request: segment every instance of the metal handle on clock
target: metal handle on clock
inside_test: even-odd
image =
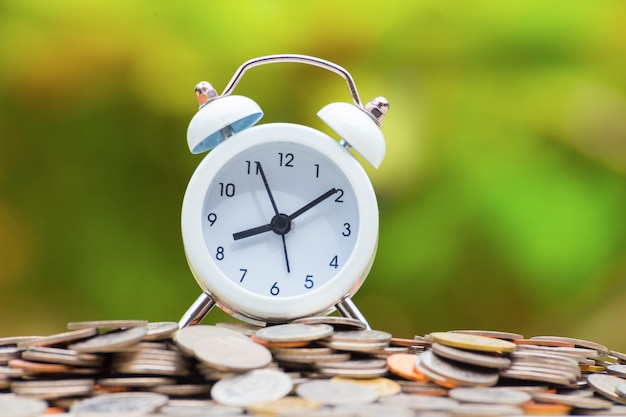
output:
[[[340,75],[346,82],[351,96],[355,105],[364,110],[363,106],[354,81],[348,71],[342,67],[329,61],[310,56],[297,54],[278,54],[273,55],[258,57],[247,61],[240,66],[227,85],[220,96],[226,96],[231,94],[241,79],[244,73],[251,68],[267,64],[286,62],[307,64],[325,69]]]

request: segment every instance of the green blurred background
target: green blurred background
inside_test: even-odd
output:
[[[352,73],[364,101],[383,94],[392,104],[383,130],[387,140],[387,157],[379,170],[367,170],[378,193],[381,219],[379,251],[372,272],[354,299],[374,327],[406,338],[432,331],[475,328],[519,332],[526,336],[553,334],[596,340],[615,350],[626,350],[626,181],[626,2],[619,1],[364,1],[58,1],[2,0],[0,12],[0,336],[62,332],[67,321],[122,318],[177,321],[200,292],[186,265],[180,234],[180,208],[187,181],[203,156],[189,154],[186,143],[187,124],[197,109],[193,89],[198,81],[207,79],[221,92],[239,64],[253,57],[283,52],[310,54],[338,63]],[[287,64],[258,68],[248,73],[235,92],[255,99],[267,113],[263,121],[289,121],[325,129],[314,113],[331,101],[351,101],[344,82],[332,73],[301,65]],[[225,313],[214,311],[205,322],[227,320]]]

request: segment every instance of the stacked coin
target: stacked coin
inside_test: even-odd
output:
[[[179,330],[174,322],[150,323],[138,320],[72,322],[67,331],[49,336],[0,338],[0,392],[0,415],[39,416],[46,412],[70,410],[73,415],[166,415],[189,416],[222,415],[356,416],[388,415],[401,416],[431,415],[444,416],[550,414],[583,414],[626,415],[626,355],[594,342],[564,337],[544,336],[527,339],[516,333],[473,330],[469,331],[435,332],[412,339],[396,338],[384,331],[368,330],[359,321],[332,316],[303,318],[291,323],[261,328],[240,323],[194,326]]]

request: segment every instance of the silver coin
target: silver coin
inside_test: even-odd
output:
[[[30,417],[40,415],[42,415],[48,407],[47,402],[41,399],[20,397],[5,395],[0,396],[0,416],[5,417]]]
[[[69,345],[69,348],[81,352],[114,352],[118,350],[141,341],[147,332],[145,327],[135,327],[124,330],[101,334],[86,340]]]
[[[247,338],[241,339],[242,336],[229,336],[225,335],[217,336],[212,337],[210,343],[200,346],[196,346],[193,353],[198,360],[219,370],[234,371],[238,372],[261,368],[269,364],[272,359],[272,355],[268,348],[253,342]]]
[[[211,341],[224,335],[227,337],[237,337],[241,340],[249,341],[248,337],[240,333],[224,327],[213,326],[209,325],[197,325],[193,326],[189,326],[179,330],[174,337],[174,341],[179,348],[184,352],[192,356],[196,347],[201,347],[211,343]]]
[[[333,334],[334,328],[327,324],[317,324],[311,325],[299,323],[291,323],[289,324],[277,325],[259,329],[254,335],[259,339],[269,342],[288,342],[311,341],[325,338]]]
[[[615,390],[618,395],[619,396],[626,399],[626,381],[622,383],[616,385]]]
[[[498,380],[498,372],[487,368],[470,367],[439,357],[431,351],[426,351],[420,357],[420,365],[425,368],[449,380],[454,381],[457,385],[466,386],[491,386],[496,384]]]
[[[147,332],[143,339],[144,340],[148,341],[163,340],[168,339],[175,334],[178,330],[178,323],[174,322],[151,322],[146,325],[146,330]]]
[[[524,415],[523,409],[520,407],[511,405],[493,404],[490,405],[486,404],[461,404],[455,408],[446,412],[451,416],[458,417],[475,417],[498,416],[519,416]]]
[[[259,369],[219,380],[211,389],[211,397],[221,404],[228,406],[237,406],[242,407],[251,405],[256,403],[276,400],[285,396],[291,392],[293,385],[291,378],[283,372],[269,369]]]
[[[511,388],[492,387],[482,388],[454,388],[449,391],[449,396],[454,399],[463,402],[472,403],[495,404],[520,405],[532,399],[532,397],[529,393]]]
[[[157,385],[174,384],[177,380],[169,377],[155,376],[140,376],[138,377],[114,377],[102,378],[97,380],[98,385],[109,387],[137,387],[141,388],[159,386]]]
[[[312,317],[306,317],[294,320],[293,323],[316,324],[327,324],[332,326],[336,330],[363,330],[367,328],[366,324],[357,319],[339,316],[314,316]]]
[[[617,387],[625,382],[625,379],[610,375],[595,373],[597,374],[591,374],[587,376],[587,381],[590,387],[596,392],[614,402],[622,404],[626,404],[626,398],[617,394]]]
[[[566,374],[551,372],[546,372],[535,369],[522,369],[511,368],[500,371],[500,376],[503,377],[517,380],[534,381],[565,386],[569,386],[574,382],[576,378],[571,376],[571,374]]]
[[[611,364],[613,365],[609,365],[606,367],[606,371],[610,374],[611,374],[624,378],[626,378],[626,364]]]
[[[94,328],[108,330],[113,330],[126,328],[139,327],[144,327],[148,325],[148,321],[144,320],[98,320],[94,321],[86,321],[70,322],[67,326],[68,330],[74,330],[86,328]]]
[[[167,405],[164,406],[159,409],[159,415],[182,417],[216,417],[237,416],[244,415],[245,410],[241,407],[226,406],[219,404],[213,400],[182,399],[170,399]]]
[[[216,325],[214,326],[226,328],[242,334],[246,336],[252,336],[260,329],[264,327],[256,325],[250,323],[236,322],[222,322],[214,324]]]
[[[479,336],[488,337],[506,340],[524,339],[523,335],[515,333],[506,332],[500,331],[473,330],[454,330],[453,333],[461,333],[474,335]]]
[[[43,399],[55,399],[67,397],[81,396],[90,395],[94,388],[94,380],[90,379],[57,379],[55,380],[40,380],[14,381],[11,385],[11,390],[16,394],[35,397]]]
[[[558,336],[536,336],[529,338],[532,340],[549,341],[564,342],[574,344],[572,345],[597,351],[604,355],[609,354],[609,349],[605,346],[599,343],[582,339]]]
[[[613,350],[609,351],[609,355],[619,360],[620,362],[625,363],[626,363],[626,353],[619,352],[617,351],[611,351]]]
[[[118,417],[137,416],[154,412],[160,407],[168,403],[168,397],[164,395],[155,393],[137,393],[124,393],[104,394],[78,402],[71,409],[71,413],[76,416],[95,416],[114,415]]]
[[[418,395],[401,394],[382,398],[378,401],[383,404],[395,405],[418,411],[444,411],[453,409],[457,407],[458,403],[455,399],[441,396],[429,395]]]
[[[431,347],[432,351],[439,356],[449,359],[472,365],[481,366],[491,368],[503,369],[509,367],[511,363],[510,359],[505,357],[480,353],[443,345],[438,343],[433,343]]]
[[[98,330],[94,326],[89,328],[84,328],[42,337],[22,341],[18,343],[18,347],[41,346],[49,346],[67,343],[90,337],[98,334]]]
[[[85,367],[98,367],[102,366],[104,362],[104,358],[96,354],[86,353],[80,353],[74,350],[57,348],[43,347],[31,347],[22,353],[22,359],[50,363],[62,364]]]
[[[328,340],[322,340],[317,342],[322,345],[333,349],[345,351],[356,352],[363,352],[374,353],[383,352],[388,346],[388,342],[374,342],[351,342]]]
[[[388,344],[391,339],[392,335],[386,332],[375,330],[355,330],[353,331],[340,331],[334,332],[331,338],[331,341],[336,342],[350,342],[382,344]]]
[[[372,389],[362,385],[346,382],[322,380],[318,380],[301,384],[296,387],[297,396],[327,405],[337,406],[342,405],[368,404],[375,402],[378,398],[378,394]]]
[[[587,398],[579,396],[555,394],[553,393],[538,392],[532,394],[532,398],[537,402],[544,403],[561,404],[581,409],[594,410],[601,410],[610,408],[613,404],[613,402],[597,398]]]

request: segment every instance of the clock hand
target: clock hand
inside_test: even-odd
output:
[[[288,216],[288,218],[290,221],[294,219],[323,201],[330,197],[339,190],[335,188],[332,188],[309,203],[297,210],[295,212]]]
[[[273,218],[271,223],[241,231],[233,234],[233,239],[237,240],[274,230],[275,233],[283,235],[287,233],[290,229],[290,222],[294,219],[315,206],[330,197],[338,191],[335,187],[328,191],[288,216],[281,214],[278,215]]]
[[[233,240],[237,240],[252,236],[269,231],[273,230],[274,226],[270,223],[262,226],[256,227],[239,232],[233,234]]]
[[[275,215],[270,224],[273,231],[281,235],[284,254],[286,264],[287,272],[290,273],[290,268],[287,250],[285,235],[291,228],[289,219],[284,214],[280,214],[270,188],[266,177],[260,162],[256,160],[256,164],[271,202]]]
[[[265,188],[267,192],[273,208],[274,212],[278,217],[279,213],[279,212],[271,191],[267,180],[262,167],[261,163],[258,161],[256,161],[257,169],[258,169],[263,181]]]

